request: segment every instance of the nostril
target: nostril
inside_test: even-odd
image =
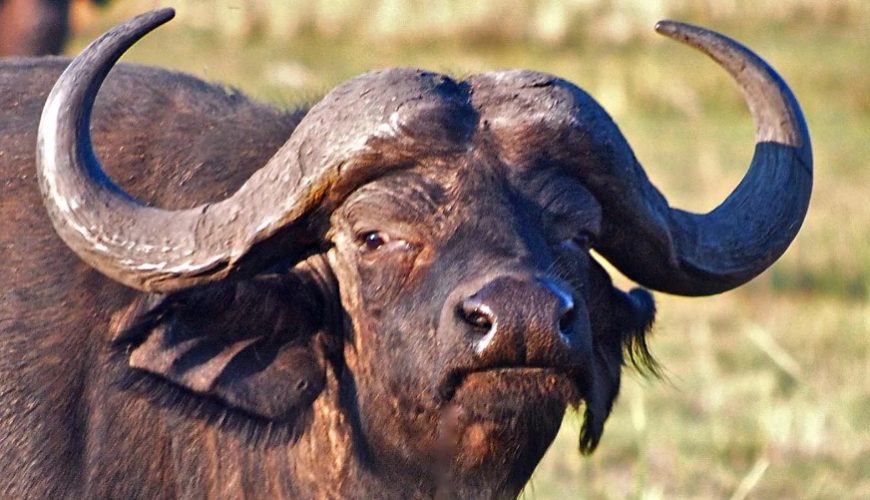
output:
[[[570,331],[574,322],[576,318],[576,311],[573,304],[574,303],[566,304],[566,306],[562,310],[558,325],[560,332],[564,334]]]
[[[306,390],[309,386],[308,380],[302,379],[297,382],[297,383],[295,388],[297,392],[302,392]]]
[[[570,332],[576,320],[576,310],[574,300],[571,294],[566,291],[565,289],[549,279],[544,278],[539,281],[551,292],[556,300],[554,305],[558,316],[558,330],[563,334]]]
[[[457,313],[462,321],[484,332],[488,331],[492,328],[494,321],[494,315],[490,308],[485,304],[483,304],[476,300],[471,299],[467,299],[461,303],[457,309]]]

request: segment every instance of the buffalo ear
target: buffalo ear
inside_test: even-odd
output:
[[[623,353],[629,363],[641,373],[656,376],[660,375],[660,367],[650,351],[647,342],[647,337],[652,327],[655,318],[656,308],[653,296],[647,290],[640,288],[635,288],[626,293],[614,288],[613,292],[616,314],[618,318],[618,327],[622,334]]]
[[[256,346],[240,352],[217,379],[213,391],[217,396],[231,406],[256,414],[271,420],[288,420],[294,417],[298,411],[307,407],[317,398],[325,384],[325,371],[321,362],[316,358],[308,345],[294,345],[286,344],[265,352]]]
[[[115,339],[115,343],[127,347],[130,367],[152,374],[194,393],[213,398],[230,407],[268,420],[287,421],[296,417],[315,400],[325,385],[325,362],[316,347],[316,318],[320,317],[317,301],[312,299],[305,283],[293,276],[274,275],[255,278],[241,283],[214,285],[160,297],[145,297],[128,312],[126,326]]]

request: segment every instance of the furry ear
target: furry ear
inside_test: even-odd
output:
[[[315,345],[315,335],[321,308],[310,285],[293,275],[268,275],[233,284],[218,284],[168,295],[146,297],[128,311],[126,325],[114,339],[115,343],[128,347],[130,367],[153,374],[197,394],[212,397],[231,407],[270,420],[286,421],[292,419],[311,404],[325,385],[325,362]]]
[[[656,310],[654,299],[647,290],[640,288],[634,288],[627,294],[615,288],[613,292],[615,307],[619,320],[619,331],[623,334],[621,336],[624,355],[635,369],[645,374],[660,375],[659,366],[648,347],[647,336],[654,321]]]
[[[628,362],[642,372],[658,374],[658,365],[647,348],[646,337],[655,317],[655,305],[652,295],[644,289],[636,288],[626,293],[613,286],[611,278],[599,263],[592,259],[589,276],[590,285],[586,292],[587,306],[590,310],[590,321],[595,341],[595,363],[594,376],[584,384],[584,420],[580,436],[580,450],[585,454],[591,453],[598,444],[620,388],[622,366]]]

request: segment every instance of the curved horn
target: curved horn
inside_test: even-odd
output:
[[[807,212],[812,186],[812,157],[810,137],[798,102],[782,78],[756,54],[736,41],[700,27],[663,20],[655,26],[658,32],[686,43],[706,53],[731,74],[743,92],[756,125],[756,148],[747,174],[723,203],[707,214],[696,214],[669,207],[666,201],[643,175],[639,177],[640,185],[636,191],[642,193],[648,211],[633,215],[628,227],[618,227],[625,219],[617,216],[604,235],[599,251],[626,275],[643,285],[665,292],[683,295],[705,295],[718,293],[741,285],[759,274],[779,258],[797,234]],[[655,226],[665,231],[639,243],[638,237]]]
[[[645,286],[665,292],[684,295],[715,294],[743,284],[771,265],[792,242],[806,214],[812,183],[812,155],[809,135],[798,103],[782,79],[754,53],[729,38],[695,26],[664,21],[656,27],[663,34],[684,41],[708,54],[734,76],[743,92],[757,126],[755,153],[747,175],[721,205],[708,214],[695,214],[673,208],[649,180],[620,130],[597,102],[570,82],[542,73],[527,71],[504,71],[472,76],[475,104],[481,111],[481,122],[495,140],[490,143],[507,163],[536,169],[555,165],[580,179],[601,204],[603,219],[595,249],[630,278]]]
[[[225,200],[185,210],[166,210],[148,206],[131,197],[107,177],[93,151],[89,129],[90,115],[99,87],[119,56],[139,39],[174,16],[174,10],[166,9],[144,14],[118,26],[100,37],[75,58],[54,86],[46,102],[39,127],[37,150],[37,170],[44,201],[58,235],[87,263],[111,278],[139,290],[167,292],[224,279],[249,276],[279,259],[300,258],[322,239],[331,209],[357,185],[401,163],[400,159],[381,157],[373,144],[391,137],[414,138],[404,133],[407,123],[425,117],[433,128],[450,120],[450,112],[429,97],[443,95],[444,79],[438,75],[410,70],[383,71],[364,75],[337,88],[309,111],[285,145],[233,195]]]
[[[83,260],[115,280],[138,289],[153,291],[167,291],[216,279],[227,273],[233,254],[237,252],[239,235],[227,235],[228,228],[215,222],[211,204],[187,210],[169,211],[149,207],[129,196],[106,176],[93,151],[90,135],[90,115],[96,95],[105,77],[122,53],[146,34],[174,17],[173,9],[164,9],[141,15],[107,32],[76,57],[56,82],[45,104],[39,127],[37,147],[37,168],[43,198],[57,233]]]

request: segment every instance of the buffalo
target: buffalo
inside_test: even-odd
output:
[[[16,55],[27,56],[59,54],[69,33],[69,16],[70,0],[0,0],[0,57]]]
[[[70,31],[71,0],[0,0],[0,57],[17,56],[33,56],[57,54],[61,53]],[[89,0],[94,4],[104,4],[108,0]]]
[[[286,111],[253,102],[236,91],[161,69],[115,63],[127,48],[174,15],[170,9],[141,15],[109,31],[73,60],[14,60],[0,65],[0,276],[5,289],[0,299],[0,490],[3,498],[342,498],[515,497],[522,489],[572,406],[582,411],[581,452],[594,450],[617,394],[623,364],[653,365],[645,343],[655,310],[652,295],[643,289],[620,291],[590,252],[594,250],[639,284],[661,292],[697,296],[715,294],[742,285],[771,265],[795,238],[807,210],[812,182],[812,146],[799,105],[782,79],[758,56],[730,38],[685,23],[661,22],[656,30],[706,52],[733,76],[743,91],[757,126],[755,155],[744,179],[719,207],[704,215],[674,209],[650,181],[617,126],[590,96],[566,80],[533,71],[497,71],[458,79],[414,68],[368,72],[338,86],[310,108]]]

